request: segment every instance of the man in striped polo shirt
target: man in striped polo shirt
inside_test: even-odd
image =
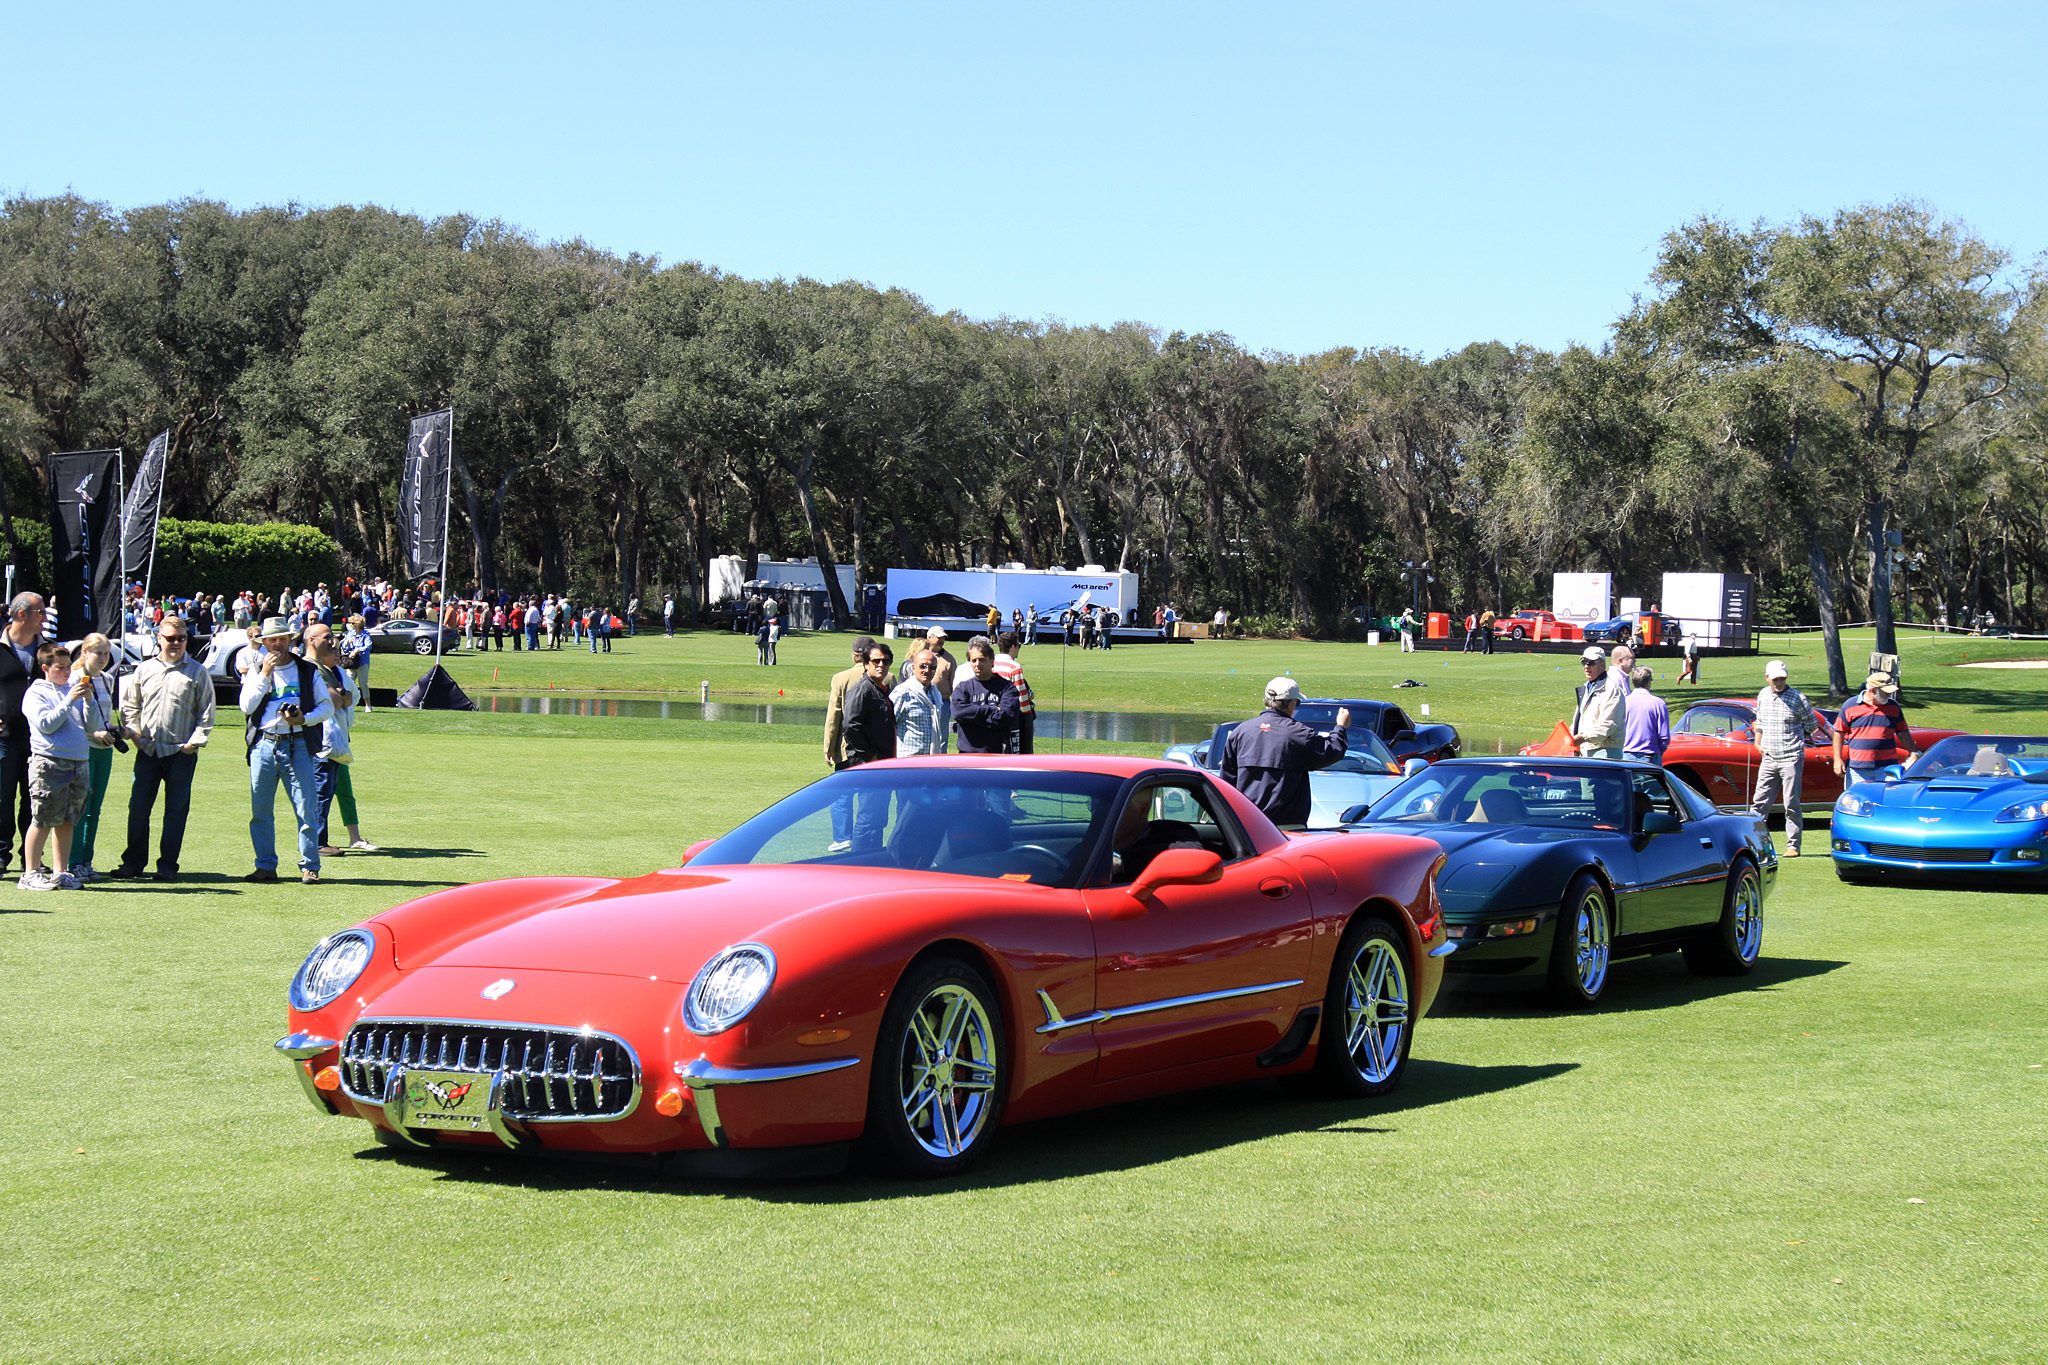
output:
[[[1917,752],[1912,735],[1895,700],[1898,688],[1888,671],[1870,672],[1863,693],[1841,710],[1833,727],[1833,769],[1838,776],[1844,773],[1845,750],[1852,781],[1881,781],[1884,766],[1904,762]]]

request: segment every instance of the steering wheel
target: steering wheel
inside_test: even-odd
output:
[[[1029,854],[1045,862],[1040,870],[1047,875],[1056,877],[1063,874],[1067,867],[1067,859],[1040,845],[1032,844],[1011,845],[1007,851],[1012,854]]]

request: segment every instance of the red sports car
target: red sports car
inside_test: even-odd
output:
[[[1529,639],[1575,641],[1585,638],[1583,628],[1571,622],[1559,619],[1552,612],[1528,609],[1517,610],[1512,616],[1495,618],[1494,629],[1496,637],[1518,640]]]
[[[684,866],[632,879],[557,877],[483,883],[426,896],[322,940],[290,983],[290,1034],[277,1045],[321,1111],[368,1120],[387,1144],[657,1154],[683,1169],[832,1169],[856,1142],[874,1165],[908,1175],[944,1175],[976,1159],[1000,1125],[1191,1087],[1273,1075],[1348,1097],[1384,1094],[1401,1078],[1415,1025],[1434,1001],[1448,951],[1433,878],[1443,854],[1422,837],[1336,833],[1288,838],[1234,790],[1184,766],[1140,759],[966,756],[881,762],[829,776],[688,853]]]
[[[1722,808],[1750,805],[1761,755],[1753,740],[1756,704],[1754,698],[1732,698],[1696,703],[1672,719],[1672,739],[1663,757],[1663,767]],[[1815,708],[1823,723],[1808,740],[1801,798],[1802,809],[1812,812],[1829,810],[1841,794],[1845,780],[1833,771],[1832,725],[1838,712],[1830,708]],[[1940,739],[1962,732],[1909,726],[1921,751]],[[1528,746],[1521,753],[1534,754],[1539,746]]]

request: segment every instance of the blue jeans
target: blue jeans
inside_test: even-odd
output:
[[[283,784],[297,824],[300,869],[317,873],[320,863],[318,850],[319,816],[316,762],[304,740],[265,735],[250,753],[252,809],[250,829],[257,870],[275,870],[278,864],[275,838],[274,805],[278,786]]]
[[[175,753],[164,757],[153,756],[137,749],[129,801],[127,845],[119,865],[139,871],[148,864],[149,826],[160,785],[165,797],[164,823],[159,849],[158,870],[172,874],[178,870],[198,754]]]
[[[597,631],[593,628],[589,634],[589,652],[594,654],[598,652],[597,638]]]
[[[1629,761],[1649,763],[1661,763],[1659,754],[1651,751],[1623,750],[1622,757],[1625,761]]]

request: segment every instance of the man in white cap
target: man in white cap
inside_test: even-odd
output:
[[[253,882],[278,881],[274,807],[277,787],[284,786],[296,824],[301,882],[311,884],[319,882],[319,804],[317,792],[318,751],[323,747],[323,725],[333,713],[333,703],[312,662],[297,655],[292,647],[296,634],[283,616],[266,618],[261,628],[262,655],[244,672],[238,700],[247,720],[252,803],[251,834],[256,869],[244,879]]]
[[[1623,679],[1608,669],[1605,651],[1597,646],[1589,646],[1581,653],[1585,681],[1575,690],[1575,707],[1570,728],[1580,756],[1619,760],[1623,755],[1626,689]]]
[[[1278,825],[1300,827],[1308,820],[1312,806],[1308,774],[1338,761],[1347,751],[1348,708],[1338,708],[1335,729],[1321,734],[1293,717],[1303,694],[1296,680],[1286,676],[1273,678],[1265,687],[1263,712],[1235,727],[1228,738],[1221,765],[1222,780],[1236,787]]]
[[[1767,684],[1758,695],[1754,741],[1761,754],[1751,813],[1759,818],[1766,817],[1772,805],[1782,801],[1785,813],[1786,857],[1799,857],[1803,822],[1801,804],[1806,744],[1816,722],[1815,710],[1799,691],[1790,687],[1785,662],[1774,658],[1765,665]]]

